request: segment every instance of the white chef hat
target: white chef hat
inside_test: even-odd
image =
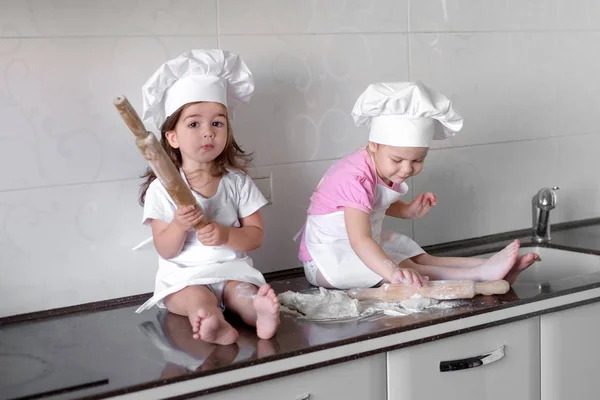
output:
[[[149,78],[142,88],[143,104],[142,121],[159,130],[167,117],[184,105],[192,102],[207,101],[220,103],[227,107],[230,117],[239,103],[248,103],[254,90],[254,83],[252,74],[242,59],[236,54],[219,49],[192,50],[166,62]]]
[[[356,102],[352,111],[352,115],[356,126],[370,126],[369,141],[382,144],[401,147],[430,147],[431,139],[438,140],[453,136],[463,128],[463,118],[453,109],[451,101],[443,95],[435,92],[419,81],[414,82],[378,83],[369,85]]]

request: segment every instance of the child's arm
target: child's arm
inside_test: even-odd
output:
[[[264,226],[262,217],[259,210],[247,217],[240,219],[241,224],[241,228],[231,228],[229,238],[227,245],[232,248],[239,251],[250,251],[258,248],[262,245],[264,237]]]
[[[407,219],[417,219],[422,217],[428,213],[432,206],[437,205],[437,199],[433,193],[428,192],[424,194],[419,194],[411,203],[406,203],[399,200],[392,204],[386,211],[386,215],[398,218]]]
[[[230,227],[214,223],[210,223],[204,228],[198,231],[197,237],[202,244],[209,246],[225,245],[239,251],[250,251],[259,248],[262,244],[264,237],[264,226],[261,213],[257,211],[247,217],[240,219],[241,227]]]
[[[379,245],[372,237],[371,224],[368,213],[349,207],[345,207],[344,213],[346,228],[350,242],[352,248],[361,260],[366,266],[389,282],[395,283],[393,274],[400,269],[396,264],[391,261],[387,255]],[[407,283],[411,283],[415,282],[420,287],[422,283],[419,274],[415,271],[407,281]]]
[[[187,233],[191,229],[202,219],[202,213],[198,207],[191,206],[176,209],[174,219],[169,223],[156,219],[152,219],[152,228],[154,245],[158,253],[165,259],[169,259],[178,255],[183,247]]]
[[[397,218],[409,219],[410,218],[405,218],[407,214],[406,208],[407,209],[408,208],[408,204],[400,200],[398,200],[390,205],[390,206],[386,211],[386,215],[389,216]]]

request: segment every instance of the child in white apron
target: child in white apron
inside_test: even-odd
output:
[[[532,252],[519,257],[519,242],[515,241],[489,259],[446,257],[435,257],[425,253],[421,247],[407,236],[381,230],[385,215],[399,218],[414,219],[424,216],[437,201],[432,193],[419,194],[412,202],[405,203],[400,200],[408,191],[407,179],[418,174],[421,170],[432,139],[443,139],[462,130],[463,120],[446,97],[429,89],[420,82],[372,83],[357,101],[352,112],[356,126],[370,126],[369,145],[339,160],[325,174],[312,196],[307,219],[302,236],[299,257],[304,264],[305,274],[311,285],[342,289],[374,286],[382,282],[398,283],[402,282],[421,286],[424,279],[459,279],[488,280],[505,279],[512,284],[519,273],[540,258]]]
[[[222,311],[227,306],[248,324],[256,327],[258,336],[266,340],[274,335],[279,323],[279,304],[276,295],[246,253],[259,247],[263,240],[263,222],[259,210],[268,202],[245,172],[249,159],[234,140],[230,124],[231,113],[238,104],[248,102],[254,89],[252,74],[239,56],[222,50],[191,50],[163,64],[143,86],[143,121],[161,131],[161,143],[190,188],[199,205],[177,209],[171,197],[150,169],[146,173],[140,200],[144,206],[143,223],[151,225],[154,245],[159,255],[159,263],[153,296],[136,311],[140,312],[155,305],[189,318],[194,338],[225,345],[236,342],[239,333],[224,319]],[[202,218],[209,224],[197,233],[193,228]]]

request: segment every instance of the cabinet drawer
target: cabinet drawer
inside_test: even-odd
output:
[[[309,400],[354,399],[387,400],[385,379],[386,357],[384,353],[376,355],[327,367],[318,368],[313,370],[237,388],[199,397],[204,400],[241,400],[256,399],[291,400]]]
[[[600,366],[600,347],[597,342],[600,335],[600,302],[544,315],[541,318],[541,390],[543,400],[597,400],[600,396],[600,381],[595,376],[596,372]]]
[[[488,400],[525,399],[540,400],[539,317],[464,334],[388,353],[388,380],[389,400],[451,399],[483,399]],[[486,357],[479,357],[490,353],[497,349],[501,350]]]

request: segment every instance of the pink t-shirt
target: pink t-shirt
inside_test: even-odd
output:
[[[377,175],[371,158],[366,149],[363,147],[338,161],[331,166],[319,183],[310,200],[308,215],[323,215],[342,210],[346,207],[354,208],[371,214],[377,183],[386,185]],[[303,231],[299,252],[299,259],[304,262],[312,260],[305,243]],[[393,184],[392,189],[399,192],[402,184]]]

